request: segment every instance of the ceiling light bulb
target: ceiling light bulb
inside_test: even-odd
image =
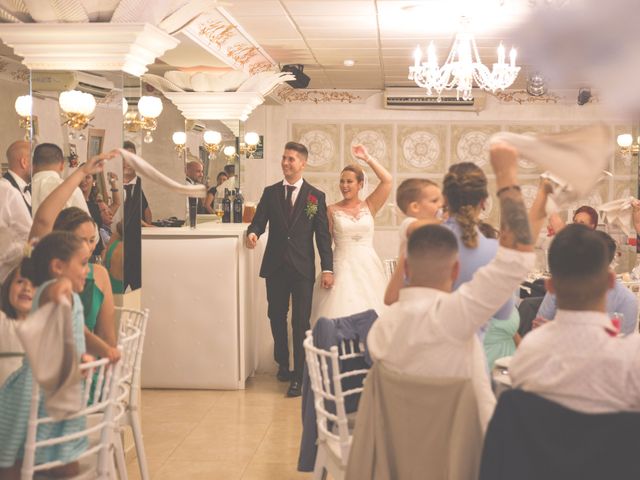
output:
[[[352,59],[347,59],[343,61],[343,65],[346,67],[352,67],[355,65],[355,61]]]
[[[231,145],[227,145],[223,150],[224,155],[225,155],[228,157],[235,155],[236,151],[235,147]]]
[[[209,130],[204,132],[203,139],[206,144],[212,145],[216,145],[220,143],[222,139],[222,137],[221,133],[216,131]]]
[[[624,134],[618,135],[617,139],[617,143],[619,146],[623,148],[627,148],[631,146],[633,142],[633,138],[631,134],[625,133],[627,134]]]
[[[185,145],[186,143],[187,137],[186,133],[181,131],[176,131],[178,132],[174,132],[172,136],[172,140],[175,145]]]
[[[258,145],[260,141],[260,137],[258,133],[254,132],[247,132],[244,137],[245,142],[247,145],[254,146]]]
[[[148,118],[157,118],[161,113],[163,109],[163,105],[161,99],[157,97],[153,96],[141,96],[138,102],[138,110],[141,116]]]
[[[18,115],[22,117],[30,117],[32,114],[32,109],[33,101],[31,95],[18,96],[15,102],[15,109]]]
[[[126,99],[126,98],[123,97],[122,100],[122,111],[123,115],[125,115],[128,109],[128,103]]]

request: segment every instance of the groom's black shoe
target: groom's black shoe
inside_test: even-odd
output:
[[[277,373],[277,377],[278,381],[282,382],[286,382],[290,381],[291,377],[291,373],[288,369],[288,367],[284,367],[280,366]]]
[[[301,396],[301,392],[302,384],[299,380],[293,379],[295,380],[292,380],[288,390],[286,394],[287,397],[297,397]]]

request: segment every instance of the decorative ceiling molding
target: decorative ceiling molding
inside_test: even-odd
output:
[[[31,70],[89,70],[122,71],[139,76],[147,71],[147,65],[151,64],[166,51],[177,46],[179,41],[151,24],[121,24],[99,23],[57,24],[35,24],[0,24],[0,37],[6,44],[14,49],[15,54],[24,57],[23,64]]]
[[[549,92],[543,95],[535,96],[530,95],[526,90],[508,90],[504,91],[500,91],[495,93],[487,92],[494,96],[503,103],[532,104],[548,104],[552,103],[554,104],[558,103],[564,99],[562,96]]]
[[[183,114],[186,119],[199,120],[237,120],[246,121],[249,116],[255,108],[264,102],[264,97],[258,93],[254,92],[208,92],[204,93],[194,92],[165,92],[164,96],[172,102]]]
[[[181,31],[181,32],[210,52],[226,64],[235,69],[243,70],[253,75],[260,72],[272,69],[276,64],[253,39],[240,28],[226,12],[215,11],[202,15]]]
[[[327,103],[345,103],[349,104],[356,103],[365,103],[369,97],[380,92],[376,90],[355,91],[343,90],[301,89],[295,89],[287,85],[279,88],[271,96],[281,103],[312,103],[316,104]]]

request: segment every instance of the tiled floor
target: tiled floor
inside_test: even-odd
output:
[[[277,382],[273,376],[259,375],[248,380],[246,391],[152,390],[142,390],[142,419],[145,445],[151,477],[155,480],[182,479],[207,480],[276,480],[310,479],[312,474],[297,473],[296,466],[301,431],[300,410],[300,399],[284,398],[288,384]],[[140,478],[136,462],[133,458],[128,465],[129,479],[136,480]]]

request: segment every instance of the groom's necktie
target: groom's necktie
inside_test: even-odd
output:
[[[290,218],[293,210],[292,197],[292,195],[296,188],[296,186],[292,185],[285,185],[286,191],[286,200],[285,198],[286,210],[287,218]]]

